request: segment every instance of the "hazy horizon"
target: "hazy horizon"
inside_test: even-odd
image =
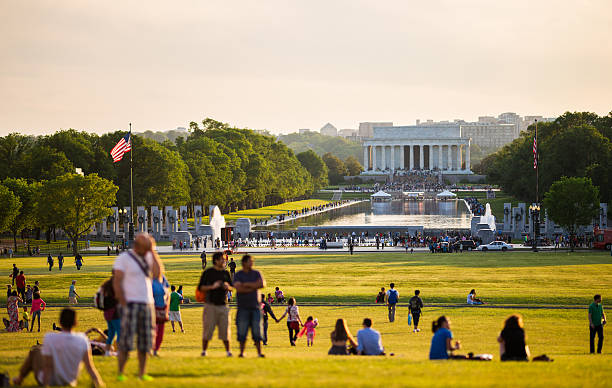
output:
[[[410,126],[418,119],[475,121],[479,115],[496,115],[510,111],[525,115],[557,116],[566,111],[591,111],[603,116],[612,110],[612,4],[607,0],[574,1],[517,1],[505,3],[482,0],[434,0],[421,5],[398,0],[389,2],[337,0],[299,2],[269,1],[184,1],[179,3],[132,1],[109,3],[80,0],[26,2],[7,0],[0,3],[0,11],[5,17],[0,27],[3,58],[0,68],[0,135],[16,132],[39,135],[69,128],[100,133],[123,129],[131,122],[135,132],[171,130],[208,117],[239,127],[266,129],[275,134],[296,132],[300,128],[318,130],[328,121],[339,129],[354,128],[363,121],[387,121]]]

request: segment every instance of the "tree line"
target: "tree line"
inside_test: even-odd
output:
[[[208,118],[199,123],[191,122],[188,134],[172,142],[167,140],[161,143],[132,133],[134,206],[202,205],[205,210],[210,205],[217,205],[225,212],[275,204],[291,200],[307,198],[314,192],[328,184],[328,168],[322,158],[310,150],[297,155],[288,147],[271,136],[263,135],[248,129],[234,128],[224,123]],[[120,162],[114,164],[109,152],[126,132],[120,131],[99,135],[70,129],[36,137],[14,133],[0,138],[0,151],[3,156],[0,160],[0,199],[4,205],[0,211],[0,231],[11,231],[14,237],[23,231],[41,227],[48,232],[59,226],[71,235],[83,235],[83,227],[91,227],[91,222],[109,215],[108,207],[115,204],[121,207],[130,205],[130,168],[128,155]],[[77,167],[82,170],[83,175],[75,174]]]

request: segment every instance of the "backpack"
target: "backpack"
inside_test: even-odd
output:
[[[410,301],[410,310],[414,312],[416,312],[420,311],[419,303],[417,298],[412,298]]]
[[[398,293],[396,290],[392,289],[389,290],[388,303],[391,304],[396,304],[398,301]]]
[[[104,285],[103,285],[99,287],[99,288],[95,295],[94,294],[93,301],[94,307],[100,310],[105,310],[104,305]]]

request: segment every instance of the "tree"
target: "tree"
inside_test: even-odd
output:
[[[0,231],[6,231],[10,226],[19,213],[19,210],[21,206],[21,203],[16,195],[11,191],[6,186],[0,185],[0,202],[3,206],[0,206]]]
[[[322,158],[326,165],[327,165],[329,182],[332,184],[337,184],[343,181],[347,173],[346,167],[342,161],[337,157],[330,153],[326,153]]]
[[[308,150],[297,154],[297,157],[301,164],[309,173],[311,175],[314,187],[313,186],[313,191],[316,192],[329,184],[328,175],[328,170],[327,166],[321,157],[320,157],[312,150]]]
[[[351,156],[347,157],[344,163],[348,171],[348,175],[352,176],[356,176],[360,174],[363,170],[363,167],[355,157],[351,155]]]
[[[20,177],[22,176],[25,165],[24,159],[26,154],[31,148],[34,142],[33,137],[25,136],[17,133],[13,133],[4,137],[0,137],[0,155],[3,155],[0,159],[0,179],[3,179],[7,177]]]
[[[15,252],[17,249],[17,241],[16,236],[25,229],[33,229],[36,225],[36,212],[35,208],[36,202],[36,192],[38,183],[29,184],[24,178],[8,178],[3,181],[3,185],[6,187],[18,198],[22,205],[19,210],[18,214],[10,224],[8,229],[12,232]]]
[[[571,177],[562,177],[561,180],[554,182],[545,196],[543,204],[546,209],[550,218],[556,223],[569,231],[572,236],[575,234],[578,227],[590,224],[593,218],[597,216],[599,208],[599,194],[598,190],[592,183],[591,178]]]
[[[108,180],[100,177],[95,173],[83,176],[76,174],[69,173],[48,181],[43,182],[39,191],[39,201],[37,207],[37,213],[42,223],[49,225],[56,225],[65,231],[72,242],[73,254],[78,254],[78,242],[79,238],[89,232],[93,224],[103,219],[111,214],[110,206],[114,205],[118,187]]]

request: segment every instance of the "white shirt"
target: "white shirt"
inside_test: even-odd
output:
[[[124,276],[122,285],[126,302],[131,303],[137,303],[154,304],[152,288],[151,278],[146,276],[137,262],[126,251],[117,257],[112,268],[123,272]],[[151,269],[154,259],[150,252],[144,258]],[[142,261],[143,258],[138,256],[134,251],[129,251]]]
[[[58,386],[67,385],[76,386],[79,373],[81,367],[81,363],[89,348],[89,342],[86,336],[82,333],[53,332],[45,335],[41,352],[43,356],[48,356],[52,357],[53,363],[53,370],[49,385]],[[39,381],[44,381],[43,376],[44,372],[40,371],[38,375]]]
[[[473,298],[473,294],[469,293],[471,294],[468,294],[467,299],[467,304],[474,304]]]
[[[391,289],[387,290],[386,293],[387,297],[391,296],[390,295]],[[397,298],[399,299],[399,291],[398,291],[395,289],[393,289],[396,293]]]

